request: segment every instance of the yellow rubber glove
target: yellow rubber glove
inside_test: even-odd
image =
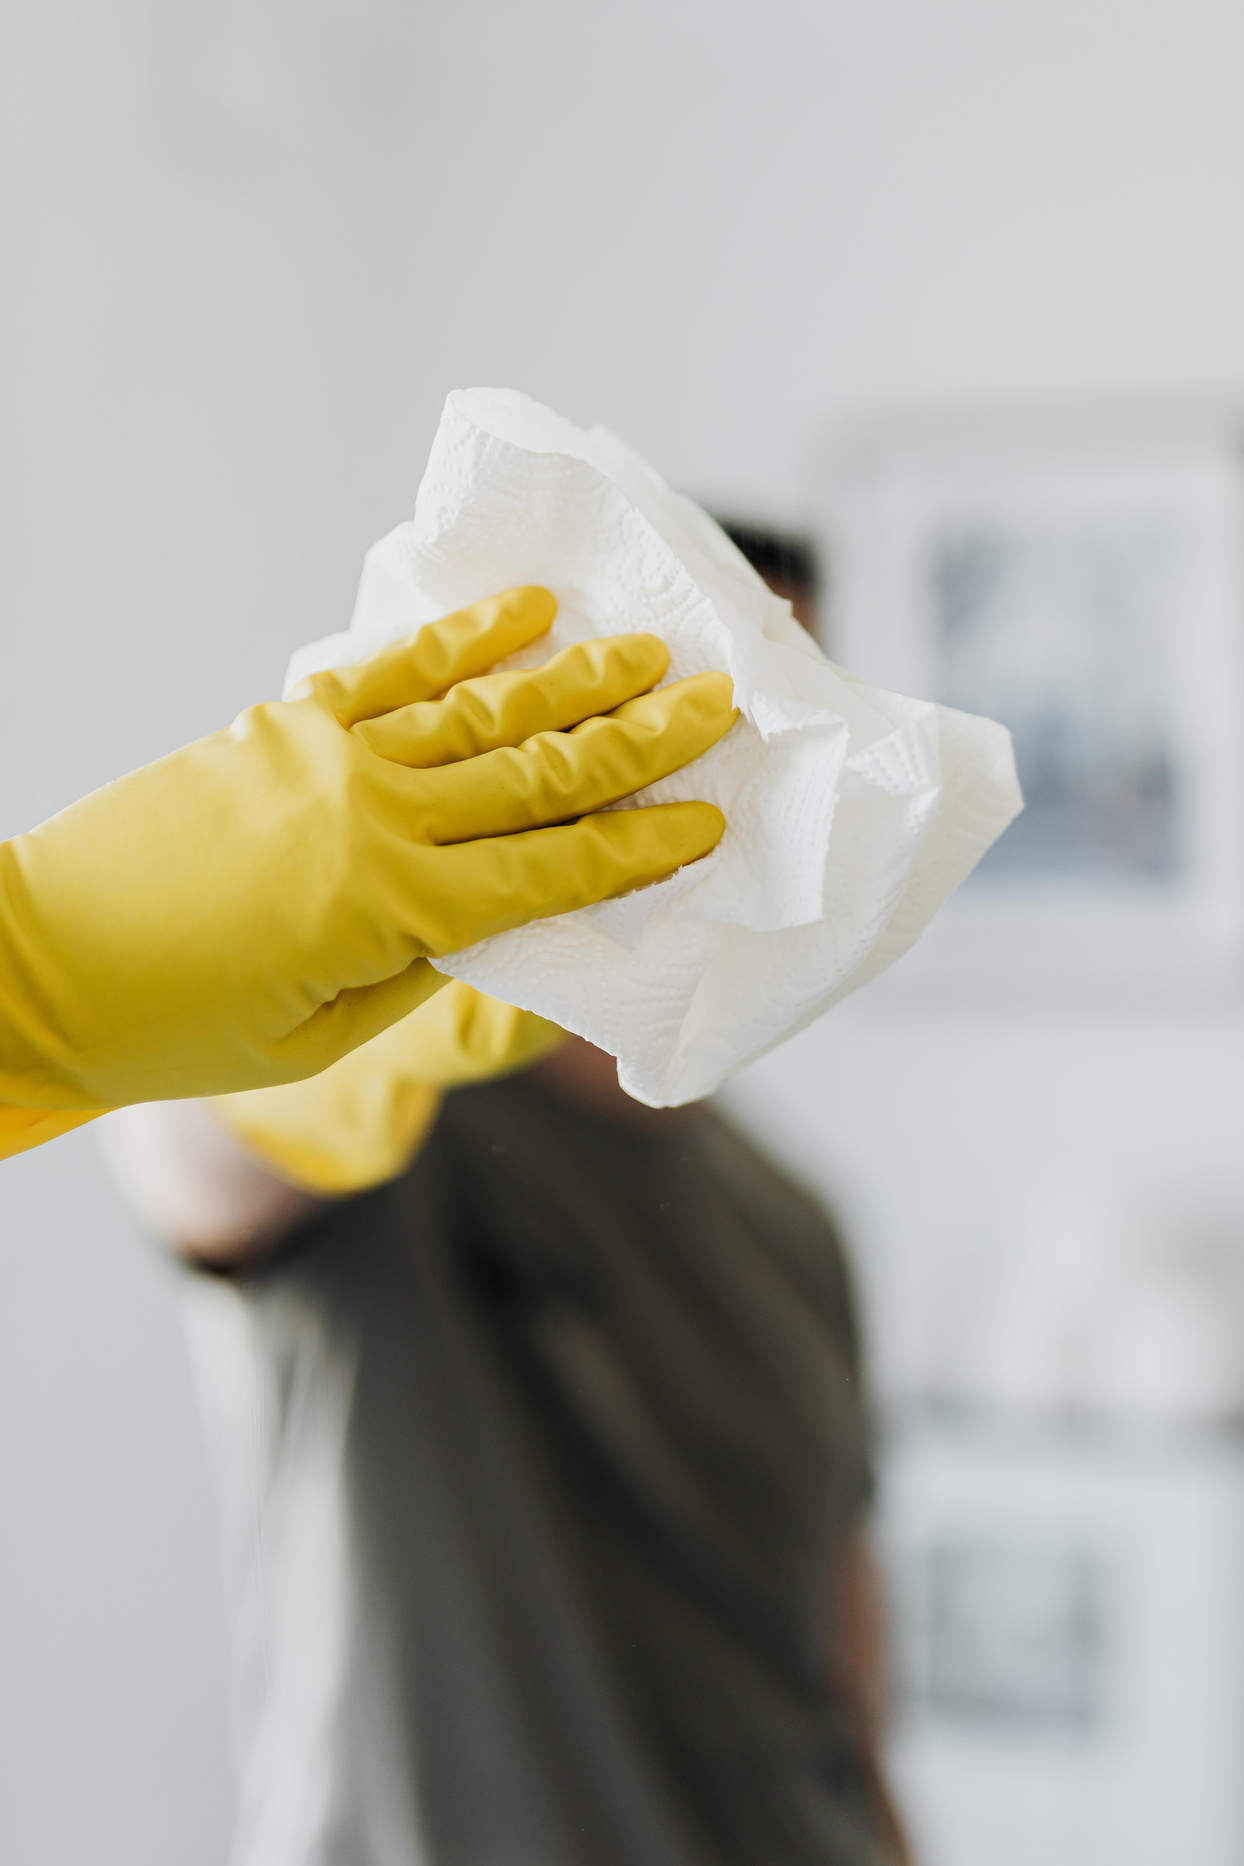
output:
[[[53,1111],[0,1104],[0,1160],[38,1146],[94,1119],[106,1110],[97,1108],[75,1111]]]
[[[470,607],[356,667],[316,676],[288,701],[251,707],[230,728],[103,788],[30,833],[0,845],[0,1102],[21,1110],[93,1111],[128,1102],[222,1093],[312,1076],[410,1011],[444,982],[426,961],[494,933],[645,885],[711,850],[725,825],[713,806],[691,803],[589,815],[689,762],[718,739],[733,721],[728,678],[709,674],[649,694],[668,664],[663,643],[641,634],[577,646],[535,671],[475,677],[547,630],[556,608],[547,591],[522,590]],[[33,1126],[28,1113],[7,1116],[0,1143],[15,1151]]]
[[[382,1183],[404,1170],[432,1124],[444,1090],[507,1073],[531,1063],[565,1039],[559,1026],[503,1003],[459,981],[451,981],[425,1004],[315,1077],[294,1083],[215,1098],[208,1104],[225,1126],[286,1179],[317,1193],[337,1197]]]

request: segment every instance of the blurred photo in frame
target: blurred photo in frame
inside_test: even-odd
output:
[[[1026,808],[942,915],[905,978],[964,969],[975,979],[1079,982],[1098,994],[1239,995],[1244,963],[1244,411],[1216,404],[1134,404],[863,417],[839,425],[820,457],[817,510],[829,566],[829,653],[867,681],[1000,719],[1012,731]]]

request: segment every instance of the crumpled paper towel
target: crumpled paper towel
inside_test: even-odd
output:
[[[614,435],[599,427],[586,433],[515,391],[470,390],[449,395],[413,516],[368,552],[350,631],[307,646],[292,657],[286,690],[311,671],[357,661],[435,617],[512,586],[541,583],[555,592],[560,609],[551,634],[508,664],[536,665],[575,640],[646,629],[670,646],[670,681],[712,668],[729,671],[742,717],[723,741],[689,767],[639,794],[638,802],[705,798],[721,807],[729,827],[712,856],[639,893],[496,936],[436,962],[439,970],[552,1020],[616,1056],[623,1089],[650,1106],[682,1104],[711,1092],[728,1075],[794,1033],[898,959],[1022,806],[1008,732],[994,722],[872,689],[833,666],[707,514],[671,489]]]

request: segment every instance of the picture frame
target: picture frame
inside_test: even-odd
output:
[[[1026,809],[942,912],[904,973],[905,987],[956,973],[975,990],[991,985],[1085,990],[1102,1002],[1231,997],[1244,991],[1244,410],[1214,402],[1140,403],[861,416],[836,426],[820,455],[815,512],[829,567],[828,635],[831,658],[875,685],[998,718],[1012,730]]]

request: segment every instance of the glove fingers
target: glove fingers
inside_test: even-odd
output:
[[[712,851],[724,833],[725,819],[715,805],[699,802],[685,802],[589,816],[576,823],[418,852],[412,876],[421,937],[434,955],[456,951],[499,932],[626,893],[659,880]],[[437,876],[436,906],[430,910],[431,892],[423,883],[424,864]]]
[[[668,669],[669,651],[656,635],[636,633],[575,644],[536,670],[489,675],[459,682],[440,700],[419,702],[357,724],[353,731],[379,755],[397,764],[426,769],[460,762],[502,747],[513,747],[541,732],[567,730],[594,715],[606,713],[653,687]]]
[[[526,586],[489,598],[422,627],[412,636],[355,665],[314,675],[295,690],[292,699],[316,691],[327,703],[341,724],[348,727],[406,705],[435,698],[459,681],[481,674],[548,631],[558,607],[553,593],[538,586]]]
[[[626,797],[691,762],[719,740],[733,723],[732,684],[727,674],[706,673],[632,700],[607,716],[589,719],[569,733],[543,732],[521,744],[420,775],[421,839],[439,844],[506,835],[584,815]]]

